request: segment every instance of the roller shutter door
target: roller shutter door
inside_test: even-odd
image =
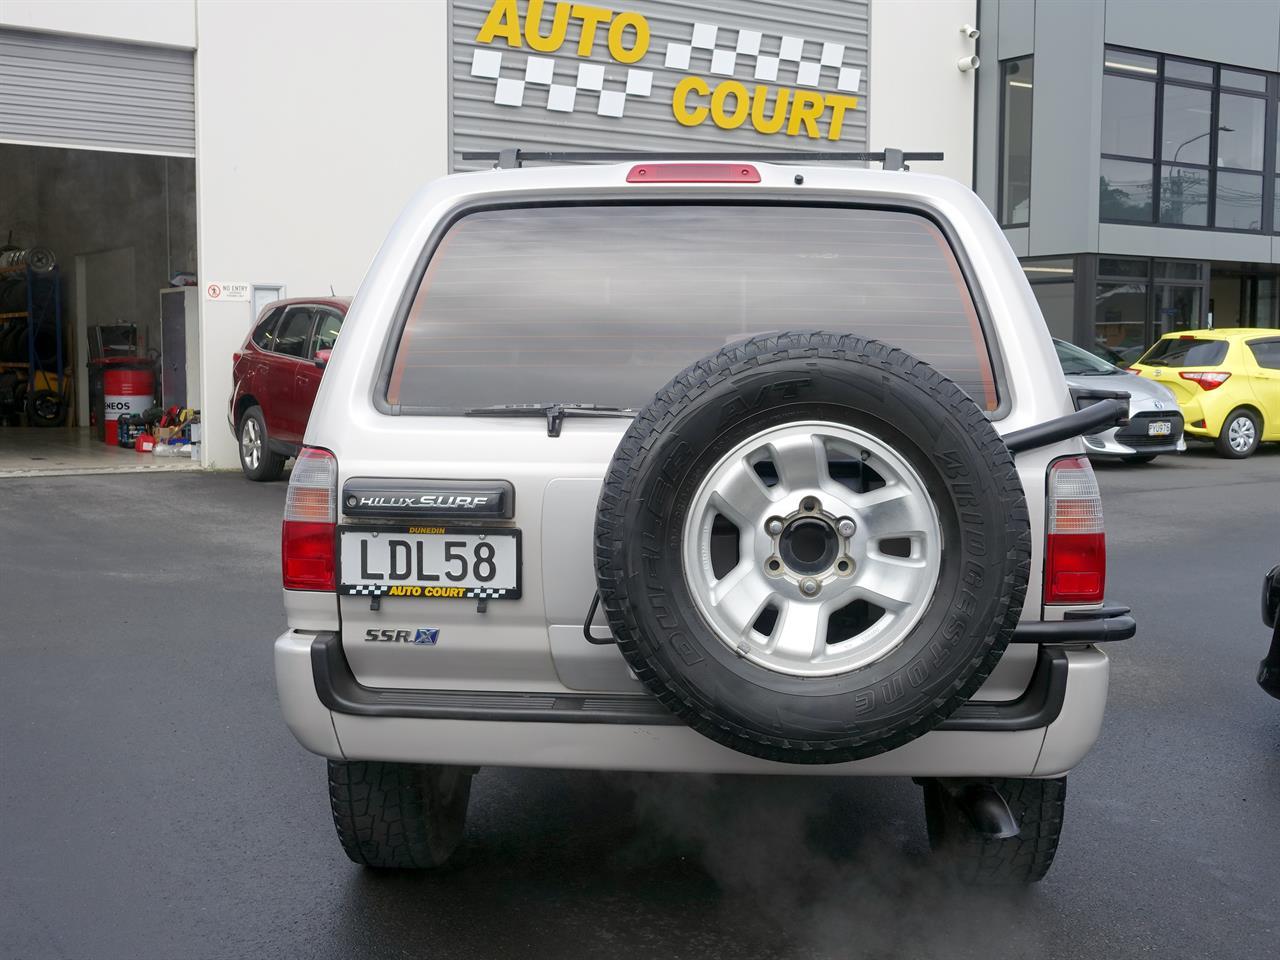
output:
[[[195,155],[193,52],[0,28],[0,142],[126,151],[189,157]]]
[[[633,0],[612,6],[605,0],[595,6],[609,8],[614,19],[629,12],[644,19],[638,30],[635,17],[617,29],[611,20],[597,25],[588,55],[579,55],[584,29],[581,20],[569,17],[556,50],[538,50],[554,41],[530,42],[524,29],[531,10],[540,15],[538,37],[557,37],[557,2],[549,0],[450,0],[451,58],[450,112],[452,160],[454,170],[477,169],[487,163],[461,160],[461,153],[515,146],[531,149],[703,150],[745,148],[756,150],[866,150],[869,0]],[[816,97],[823,111],[815,120],[792,124],[791,111],[801,96],[814,113]],[[778,100],[784,100],[782,127],[773,133],[757,130],[777,122]],[[512,42],[510,9],[518,12],[518,48]],[[675,96],[682,82],[688,91],[680,111]],[[487,21],[500,32],[478,40]],[[720,86],[726,85],[716,113],[710,107]],[[829,136],[838,106],[838,139]],[[632,63],[624,62],[643,46],[645,52]],[[737,91],[746,91],[748,102],[740,106]],[[647,46],[638,40],[641,29],[648,33]],[[755,105],[756,90],[764,90],[762,103]]]

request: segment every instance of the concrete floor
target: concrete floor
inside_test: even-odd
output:
[[[0,427],[0,478],[125,473],[200,469],[199,461],[184,457],[158,457],[108,445],[93,438],[89,428],[65,427],[60,428]]]
[[[0,545],[0,601],[0,957],[41,958],[493,958],[724,960],[868,957],[878,960],[1213,958],[1240,960],[1274,956],[1280,925],[1280,706],[1253,683],[1268,636],[1259,619],[1261,577],[1280,556],[1280,444],[1245,462],[1223,462],[1202,448],[1143,467],[1100,467],[1110,554],[1108,596],[1133,606],[1140,634],[1111,648],[1113,685],[1100,742],[1069,779],[1066,827],[1058,858],[1046,881],[1028,892],[957,888],[930,871],[919,790],[906,779],[763,778],[625,775],[485,768],[475,780],[466,839],[455,866],[438,875],[377,875],[350,864],[332,832],[322,761],[299,748],[281,721],[272,678],[272,640],[284,624],[279,588],[278,529],[286,485],[250,483],[230,472],[0,481]]]

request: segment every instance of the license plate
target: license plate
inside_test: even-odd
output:
[[[1170,436],[1172,425],[1170,421],[1153,421],[1148,423],[1148,436],[1156,437],[1161,436]]]
[[[345,595],[464,599],[469,598],[512,599],[521,597],[520,530],[463,528],[424,526],[388,528],[340,527],[340,569],[338,593]]]

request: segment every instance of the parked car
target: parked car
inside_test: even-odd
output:
[[[1265,577],[1262,595],[1262,612],[1264,625],[1273,630],[1269,652],[1260,665],[1257,681],[1261,688],[1274,697],[1280,700],[1280,565],[1276,565]]]
[[[1164,334],[1131,368],[1135,373],[1167,385],[1177,398],[1184,417],[1186,436],[1213,441],[1220,456],[1237,460],[1253,455],[1261,442],[1280,440],[1280,329],[1236,328]]]
[[[1054,345],[1068,385],[1086,390],[1095,389],[1123,391],[1129,394],[1130,423],[1084,437],[1090,457],[1119,458],[1132,463],[1148,463],[1161,454],[1177,453],[1186,449],[1183,433],[1183,418],[1172,392],[1161,384],[1141,378],[1101,359],[1091,352],[1055,338]]]
[[[350,304],[350,298],[326,297],[279,300],[265,307],[239,352],[233,354],[233,386],[227,420],[237,440],[241,465],[245,476],[254,481],[278,480],[288,459],[297,455],[322,376]]]
[[[562,165],[468,173],[433,181],[408,205],[372,264],[321,387],[288,488],[281,541],[286,630],[275,641],[276,683],[286,722],[302,745],[328,759],[328,794],[339,839],[351,861],[374,868],[434,868],[460,843],[473,773],[483,765],[680,772],[914,777],[922,784],[929,839],[942,861],[973,882],[1032,882],[1049,870],[1064,822],[1065,778],[1098,736],[1106,698],[1109,660],[1096,644],[1134,634],[1127,608],[1104,605],[1105,543],[1099,490],[1079,435],[1125,414],[1117,398],[1076,411],[1026,279],[998,224],[971,190],[948,178],[896,171],[736,162]]]

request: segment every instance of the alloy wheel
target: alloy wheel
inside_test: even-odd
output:
[[[921,476],[906,458],[873,435],[851,426],[824,422],[793,423],[759,432],[731,450],[711,469],[696,492],[686,518],[682,561],[686,583],[700,614],[717,638],[740,656],[770,670],[803,678],[846,673],[886,656],[906,639],[928,606],[939,576],[943,535],[936,509]]]
[[[262,436],[257,422],[253,417],[249,417],[244,420],[241,430],[241,438],[240,442],[242,459],[247,467],[251,470],[257,470],[262,458]]]

